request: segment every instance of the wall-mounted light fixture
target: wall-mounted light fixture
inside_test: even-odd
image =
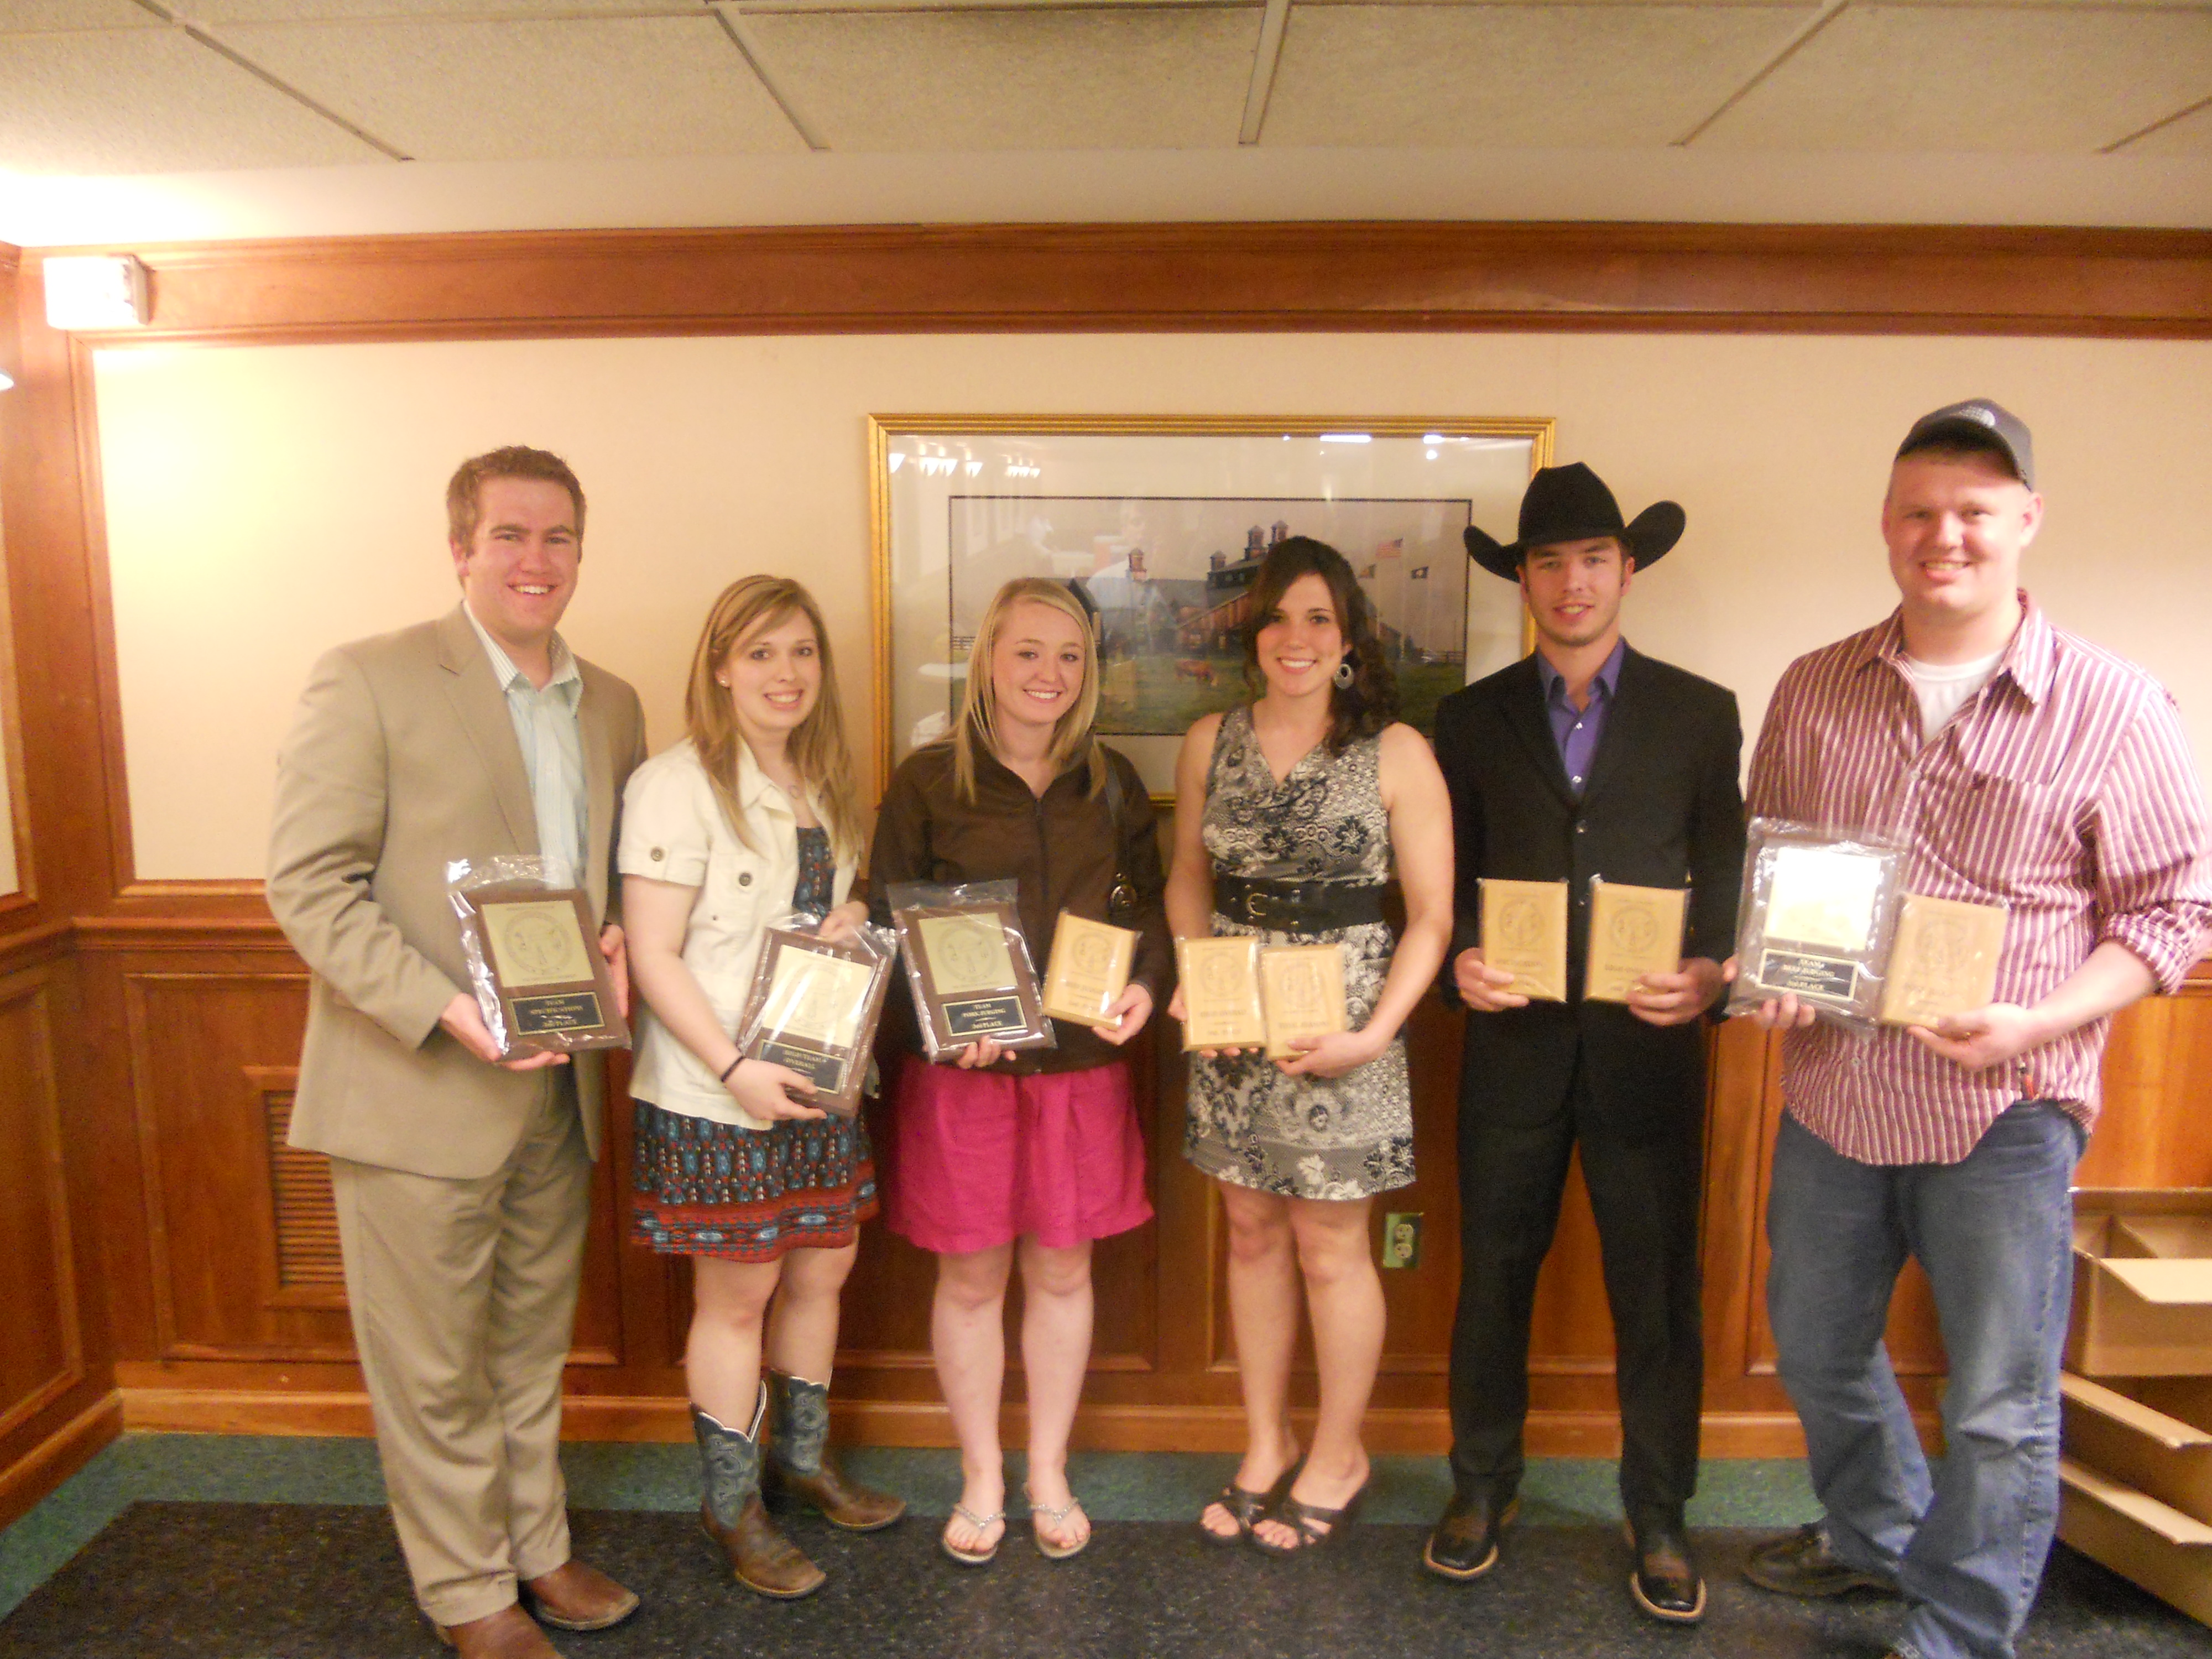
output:
[[[144,326],[150,316],[147,270],[137,258],[127,255],[57,256],[42,261],[47,325],[63,331],[100,331]]]

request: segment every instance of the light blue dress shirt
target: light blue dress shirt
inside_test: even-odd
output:
[[[553,677],[541,690],[531,683],[465,604],[464,608],[483,646],[504,695],[522,757],[532,799],[540,854],[565,861],[568,881],[581,884],[586,836],[587,796],[578,709],[583,684],[574,656],[556,634],[550,645]]]

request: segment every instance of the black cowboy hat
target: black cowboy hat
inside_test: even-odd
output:
[[[1504,545],[1479,528],[1468,527],[1462,534],[1469,556],[1488,572],[1510,580],[1518,579],[1519,567],[1528,549],[1606,537],[1617,538],[1626,545],[1639,571],[1656,562],[1677,543],[1686,524],[1683,507],[1668,500],[1653,503],[1632,521],[1625,522],[1613,493],[1588,465],[1579,463],[1538,470],[1520,503],[1517,540]]]

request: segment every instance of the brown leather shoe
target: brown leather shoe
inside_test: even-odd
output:
[[[828,1443],[828,1387],[770,1370],[766,1377],[770,1409],[769,1441],[759,1486],[763,1498],[772,1510],[804,1506],[817,1510],[834,1525],[851,1532],[871,1532],[893,1524],[906,1512],[905,1500],[845,1479]]]
[[[452,1626],[434,1626],[440,1640],[456,1650],[461,1659],[562,1659],[560,1656],[536,1623],[518,1606],[511,1605],[491,1615]]]
[[[519,1588],[538,1620],[546,1625],[568,1631],[587,1632],[607,1629],[634,1614],[640,1604],[637,1595],[596,1569],[573,1559],[551,1572],[526,1582]]]
[[[1653,1517],[1641,1523],[1626,1522],[1624,1529],[1634,1561],[1630,1583],[1632,1601],[1645,1616],[1666,1624],[1695,1624],[1705,1617],[1707,1598],[1705,1583],[1695,1564],[1686,1532],[1679,1520]]]
[[[824,1582],[826,1575],[774,1525],[757,1492],[748,1497],[735,1524],[726,1528],[716,1521],[711,1505],[702,1508],[701,1529],[719,1547],[734,1578],[756,1593],[775,1599],[797,1599],[811,1594]]]

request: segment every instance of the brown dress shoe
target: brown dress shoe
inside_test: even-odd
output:
[[[811,1507],[843,1530],[868,1533],[893,1524],[907,1510],[904,1500],[844,1478],[828,1444],[828,1387],[770,1370],[767,1374],[770,1407],[769,1446],[761,1479],[762,1495],[771,1508]]]
[[[567,1631],[588,1632],[607,1629],[629,1617],[640,1606],[637,1595],[594,1568],[573,1559],[551,1572],[525,1582],[520,1589],[540,1622]]]
[[[749,1496],[734,1525],[725,1527],[717,1521],[711,1504],[702,1510],[701,1528],[720,1549],[734,1577],[751,1591],[775,1599],[798,1599],[813,1593],[825,1580],[826,1575],[774,1525],[757,1492]]]
[[[760,1498],[761,1451],[758,1434],[765,1411],[765,1387],[750,1433],[733,1430],[693,1405],[694,1430],[702,1452],[704,1494],[701,1518],[702,1530],[718,1548],[736,1580],[755,1592],[775,1599],[794,1599],[813,1593],[827,1577],[770,1520]]]
[[[518,1606],[511,1605],[491,1615],[453,1626],[435,1626],[440,1640],[456,1650],[461,1659],[562,1659],[537,1624]]]

